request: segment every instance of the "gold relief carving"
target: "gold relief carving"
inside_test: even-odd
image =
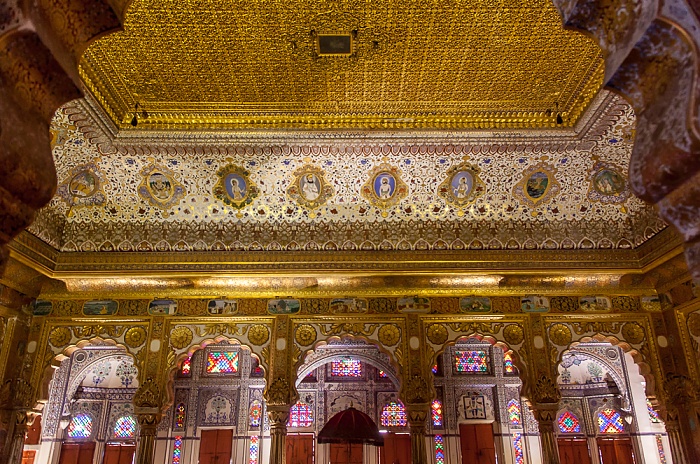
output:
[[[256,316],[257,315],[267,315],[268,299],[238,299],[239,314],[244,315]]]
[[[499,323],[471,322],[454,322],[449,324],[453,331],[457,332],[461,332],[466,334],[470,333],[489,334],[495,334],[499,332],[503,326],[503,324]]]
[[[396,325],[392,324],[383,325],[379,330],[378,335],[379,341],[385,346],[390,347],[395,345],[399,342],[400,338],[400,330]]]
[[[51,332],[49,336],[49,342],[52,346],[57,347],[61,347],[67,345],[71,341],[72,337],[71,330],[66,327],[55,327]]]
[[[571,342],[572,338],[572,334],[571,329],[566,325],[561,323],[557,323],[552,325],[549,329],[549,337],[551,341],[555,344],[559,346],[567,346]]]
[[[171,331],[170,338],[170,342],[173,347],[177,349],[181,349],[185,348],[191,344],[193,337],[193,333],[191,329],[187,327],[183,326],[178,326]]]
[[[65,300],[60,300],[58,301],[53,301],[54,309],[53,311],[56,316],[64,317],[69,316],[80,315],[83,303],[83,301]]]
[[[73,327],[73,333],[78,338],[85,338],[93,336],[98,336],[105,335],[112,338],[118,338],[125,332],[126,328],[125,326],[101,325],[96,325],[90,326],[84,325],[86,326],[79,326]]]
[[[317,334],[316,330],[312,325],[308,324],[303,324],[298,327],[296,331],[295,338],[298,343],[303,346],[308,346],[314,343],[317,338]]]
[[[639,297],[620,296],[616,296],[611,298],[613,309],[618,311],[631,312],[636,312],[642,309],[640,304]]]
[[[578,299],[573,297],[567,297],[563,296],[561,297],[554,297],[550,298],[550,307],[553,312],[574,312],[578,310],[579,306]]]
[[[628,322],[623,325],[621,332],[624,339],[626,341],[633,344],[638,344],[642,342],[645,338],[645,334],[644,330],[638,323],[634,322]]]
[[[497,313],[521,313],[521,300],[517,297],[491,297],[492,305],[492,312]]]
[[[457,313],[459,309],[459,298],[440,297],[431,298],[431,307],[434,312],[443,314],[446,313]]]
[[[147,335],[146,330],[142,327],[132,327],[125,332],[124,341],[126,345],[132,348],[136,348],[142,345],[146,341]]]
[[[524,333],[523,329],[520,325],[516,324],[511,324],[506,326],[503,333],[504,338],[508,344],[512,346],[518,345],[523,342],[524,337]]]
[[[248,331],[248,338],[251,343],[258,346],[262,345],[268,341],[270,336],[270,332],[268,328],[264,325],[260,324],[255,324],[250,327]]]
[[[339,335],[344,333],[348,333],[357,336],[371,336],[379,325],[380,324],[371,324],[359,322],[355,323],[347,323],[325,324],[320,324],[320,330],[323,335]]]
[[[206,315],[207,313],[206,307],[207,301],[203,300],[193,299],[180,299],[177,303],[177,314],[185,316],[193,316]]]
[[[135,407],[142,408],[159,408],[161,405],[161,393],[160,388],[153,378],[147,378],[138,389],[134,395],[133,402]]]
[[[447,340],[448,336],[448,332],[445,326],[441,324],[436,323],[430,325],[427,329],[427,334],[428,340],[432,343],[436,345],[440,345],[444,344]]]
[[[275,379],[266,390],[265,395],[268,404],[273,405],[288,405],[291,400],[292,394],[289,382],[284,378],[280,377]]]
[[[695,337],[700,337],[700,312],[695,311],[688,316],[687,324],[689,332]]]
[[[206,324],[203,329],[198,326],[196,330],[197,336],[202,337],[212,335],[227,335],[242,335],[244,331],[239,324],[235,323],[216,323],[214,324]]]
[[[301,302],[301,312],[308,314],[320,314],[327,313],[329,305],[327,300],[323,299],[302,299]]]
[[[408,381],[404,389],[404,397],[407,403],[427,403],[430,399],[429,388],[427,382],[422,376],[414,375]]]
[[[534,390],[533,399],[535,403],[558,403],[561,398],[561,393],[555,381],[550,377],[543,374],[537,379]]]
[[[118,300],[118,314],[128,316],[144,315],[147,314],[147,309],[149,301],[141,300]]]
[[[609,333],[614,334],[619,332],[621,323],[620,322],[606,321],[591,321],[587,322],[572,322],[572,326],[576,334],[581,335],[588,333]]]

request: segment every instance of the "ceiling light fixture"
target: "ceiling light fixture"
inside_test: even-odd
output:
[[[556,112],[556,124],[558,125],[562,125],[563,123],[563,119],[558,109],[558,102],[555,102]]]
[[[136,101],[135,106],[134,114],[133,116],[130,123],[135,128],[138,124],[138,118],[140,117],[144,119],[148,118],[148,113],[145,109],[140,112],[139,111],[140,104]]]

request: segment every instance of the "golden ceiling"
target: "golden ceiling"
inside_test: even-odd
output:
[[[275,128],[330,129],[433,128],[533,128],[556,127],[556,110],[561,112],[564,127],[573,125],[601,87],[604,69],[601,52],[590,38],[562,28],[561,19],[550,0],[483,0],[440,2],[397,0],[378,2],[343,0],[322,2],[305,0],[134,0],[126,17],[125,30],[96,41],[84,54],[79,70],[86,85],[120,129],[130,128],[136,101],[148,112],[148,117],[139,119],[138,129],[240,129]],[[352,36],[352,56],[318,56],[317,37],[327,34]]]

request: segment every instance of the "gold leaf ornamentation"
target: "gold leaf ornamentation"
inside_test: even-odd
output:
[[[71,332],[68,328],[64,327],[58,327],[53,329],[49,337],[49,341],[53,346],[57,347],[61,347],[66,345],[70,342],[71,338]]]
[[[315,328],[309,324],[303,324],[298,327],[296,331],[295,338],[298,343],[303,346],[308,346],[312,344],[316,341],[317,337],[317,333]]]
[[[400,339],[400,330],[396,325],[392,324],[388,324],[381,327],[378,332],[379,341],[386,346],[393,346],[397,344]]]
[[[224,334],[235,335],[241,335],[241,330],[238,324],[234,323],[217,323],[213,324],[205,324],[203,331],[201,327],[197,327],[196,331],[198,336],[219,335],[219,334],[226,335]]]
[[[518,345],[523,342],[524,337],[524,333],[523,329],[520,325],[516,324],[512,324],[505,327],[503,334],[506,341],[509,345]]]
[[[572,334],[571,329],[566,325],[561,323],[557,323],[552,325],[549,329],[549,333],[550,339],[553,343],[559,346],[566,346],[571,342],[572,338]]]
[[[147,335],[146,330],[142,327],[132,327],[125,332],[124,341],[126,345],[132,348],[136,348],[142,345],[146,341]]]
[[[644,330],[638,323],[634,322],[627,322],[622,328],[622,335],[627,342],[634,344],[639,344],[644,340],[645,336]]]
[[[687,323],[688,328],[691,334],[696,337],[700,337],[700,312],[694,312],[689,315]]]
[[[339,335],[345,333],[349,333],[358,336],[371,336],[377,328],[378,324],[367,324],[360,322],[354,323],[347,323],[327,324],[321,325],[321,331],[323,335]]]
[[[182,349],[187,347],[191,342],[193,338],[192,330],[187,327],[183,326],[179,326],[171,331],[170,338],[170,342],[173,347],[177,349]]]
[[[546,375],[541,375],[537,380],[534,390],[534,396],[535,403],[557,403],[561,398],[561,394],[555,381],[550,377]]]
[[[454,332],[461,332],[467,334],[471,333],[488,334],[494,334],[498,333],[503,325],[499,323],[495,324],[494,323],[474,322],[464,322],[460,323],[451,323],[450,326]]]
[[[427,330],[427,336],[430,342],[436,345],[441,345],[447,341],[448,335],[447,330],[444,325],[435,323],[429,326]]]
[[[291,388],[289,383],[286,379],[279,377],[273,381],[267,389],[264,395],[268,405],[285,405],[289,403],[291,399]]]
[[[248,332],[248,338],[251,343],[255,345],[262,345],[268,341],[270,336],[270,332],[268,328],[261,324],[256,324],[251,326]]]

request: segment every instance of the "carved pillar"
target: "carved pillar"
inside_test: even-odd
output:
[[[271,438],[270,455],[269,464],[286,464],[286,444],[287,424],[289,416],[290,405],[276,405],[272,406],[268,405],[267,408],[268,417],[270,424],[270,432]]]
[[[134,411],[140,426],[140,433],[137,445],[136,458],[136,464],[153,464],[155,451],[155,441],[158,425],[161,419],[162,395],[162,390],[158,384],[151,378],[147,378],[139,388],[134,396]]]
[[[556,437],[554,431],[556,416],[559,407],[558,403],[541,403],[537,404],[533,404],[532,409],[534,415],[538,423],[539,430],[542,449],[542,464],[559,464],[560,462]]]
[[[682,440],[680,423],[678,419],[678,412],[677,408],[671,408],[674,410],[666,410],[664,415],[662,411],[662,415],[664,418],[664,423],[668,436],[671,455],[673,464],[687,464],[688,461],[684,452],[683,440]]]
[[[425,444],[426,424],[427,418],[429,417],[430,407],[430,403],[410,403],[406,405],[406,410],[411,440],[411,448],[412,464],[428,464],[427,452]]]

